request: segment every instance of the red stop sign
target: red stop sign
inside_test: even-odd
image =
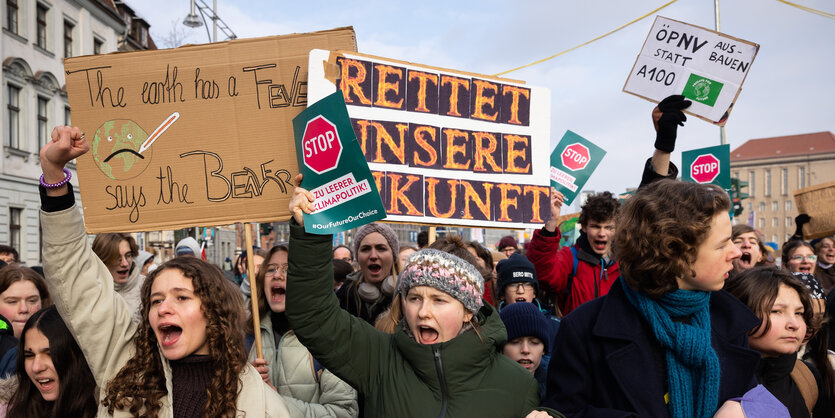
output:
[[[342,152],[342,148],[335,125],[323,116],[320,115],[308,121],[302,139],[303,163],[317,174],[321,174],[337,167]]]
[[[698,156],[691,165],[690,170],[691,177],[698,183],[705,184],[710,183],[716,179],[720,173],[720,163],[718,158],[711,154],[704,154]]]
[[[588,148],[580,143],[574,143],[567,146],[561,154],[561,160],[564,166],[570,170],[575,171],[584,169],[590,161],[590,154]]]

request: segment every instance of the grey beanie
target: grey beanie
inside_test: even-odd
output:
[[[449,294],[459,301],[470,311],[474,314],[483,306],[482,296],[484,291],[484,279],[474,266],[458,257],[448,253],[433,249],[424,249],[411,255],[403,268],[397,283],[397,291],[405,298],[410,288],[417,286],[429,286]]]
[[[353,244],[354,256],[358,257],[359,252],[358,250],[361,242],[369,233],[377,232],[381,234],[386,240],[394,255],[396,262],[396,257],[399,252],[399,241],[396,234],[392,228],[387,225],[379,223],[371,223],[359,227],[353,237]]]

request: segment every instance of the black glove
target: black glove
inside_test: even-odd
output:
[[[803,240],[803,225],[804,225],[810,222],[811,218],[808,214],[802,213],[795,217],[796,230],[794,234],[790,239],[791,240],[796,239]]]
[[[657,122],[657,132],[655,144],[655,148],[664,152],[670,153],[674,151],[677,132],[677,126],[683,126],[687,119],[682,110],[690,106],[692,102],[686,99],[681,95],[671,95],[662,100],[657,106],[659,110],[662,114]]]

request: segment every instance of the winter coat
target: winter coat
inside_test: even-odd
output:
[[[313,358],[307,349],[301,344],[293,331],[289,331],[280,336],[277,346],[270,316],[265,314],[260,323],[263,356],[267,359],[271,383],[283,398],[292,416],[297,417],[358,417],[357,394],[354,389],[327,370],[317,370]],[[253,347],[250,354],[249,362],[256,358],[256,351]]]
[[[556,348],[552,355],[547,380],[547,397],[542,405],[559,410],[568,416],[597,417],[669,417],[665,396],[667,389],[667,373],[663,350],[655,338],[648,323],[627,298],[621,285],[615,285],[606,296],[585,304],[562,319]],[[748,348],[748,332],[760,324],[760,320],[742,303],[725,291],[711,292],[710,310],[712,333],[711,344],[720,361],[721,377],[718,406],[733,397],[739,397],[756,385],[754,374],[760,357],[759,353]]]
[[[8,405],[11,398],[17,390],[19,385],[18,380],[16,375],[14,375],[4,379],[0,379],[0,418],[6,418],[7,414]]]
[[[790,376],[798,357],[796,352],[775,357],[762,358],[756,372],[757,380],[782,403],[786,406],[792,418],[802,418],[810,416],[804,399],[799,387]],[[822,378],[817,369],[813,364],[804,361],[814,377],[817,384],[818,394],[818,399],[813,410],[813,417],[829,417],[834,416],[830,398],[826,389]]]
[[[141,266],[137,265],[134,259],[127,281],[124,283],[119,283],[113,282],[114,289],[125,301],[134,321],[138,323],[141,319],[141,289],[145,279],[141,274]]]
[[[41,223],[43,230],[43,261],[45,274],[51,296],[61,316],[85,354],[87,362],[99,388],[99,400],[106,397],[106,386],[134,355],[135,349],[132,339],[139,325],[131,320],[132,313],[125,302],[114,290],[112,277],[106,267],[93,252],[88,244],[82,216],[78,208],[73,204],[71,208],[52,212],[41,211]],[[240,412],[253,417],[289,417],[288,411],[279,395],[265,384],[254,367],[248,364],[241,372],[237,407]],[[160,400],[159,417],[173,417],[172,388],[172,374],[169,362],[161,354],[167,392]],[[132,416],[127,410],[116,410],[112,416],[125,417]],[[108,417],[107,408],[100,404],[97,417]]]
[[[831,266],[827,268],[823,268],[820,264],[817,264],[814,272],[814,276],[818,279],[825,292],[829,292],[835,285],[835,265]]]
[[[561,235],[558,228],[552,237],[551,232],[540,229],[535,231],[528,250],[527,256],[534,265],[539,283],[546,290],[557,294],[558,304],[562,314],[566,315],[583,303],[606,294],[619,277],[618,266],[616,262],[608,262],[579,242],[575,246],[577,253],[577,272],[573,271],[574,265],[574,258],[570,247],[559,248]],[[585,234],[581,234],[580,240],[586,240]],[[569,278],[573,272],[573,278],[569,283]]]
[[[479,416],[502,417],[522,417],[539,405],[538,386],[532,374],[498,352],[506,339],[506,331],[496,311],[486,304],[476,315],[481,325],[475,330],[468,330],[449,341],[431,345],[420,345],[400,325],[392,335],[378,331],[366,322],[339,308],[337,299],[332,290],[333,275],[331,258],[332,244],[331,236],[307,234],[301,226],[291,220],[291,232],[286,315],[298,338],[325,367],[357,389],[364,397],[364,415],[370,417],[472,417]]]

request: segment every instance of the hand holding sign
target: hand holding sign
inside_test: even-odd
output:
[[[550,195],[550,217],[546,223],[545,228],[550,232],[555,232],[560,220],[561,208],[565,198],[565,196],[555,188],[551,186]]]
[[[304,226],[304,213],[310,214],[313,210],[312,202],[315,200],[313,194],[309,191],[301,187],[303,176],[302,174],[298,174],[294,180],[295,187],[289,205],[289,212],[299,225]]]
[[[655,148],[663,152],[672,153],[675,147],[675,143],[677,136],[677,126],[683,126],[687,119],[683,112],[692,102],[684,99],[683,95],[671,95],[662,100],[653,110],[652,115],[655,129],[657,133],[655,144]]]

